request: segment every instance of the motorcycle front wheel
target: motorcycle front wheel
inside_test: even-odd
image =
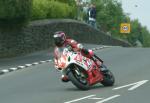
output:
[[[87,77],[84,71],[82,70],[80,70],[82,69],[76,66],[73,68],[72,68],[68,74],[68,77],[71,82],[78,88],[82,90],[86,90],[90,89],[90,86],[87,80]]]

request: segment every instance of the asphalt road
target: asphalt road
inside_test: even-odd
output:
[[[89,90],[85,91],[78,90],[75,86],[70,83],[72,82],[66,83],[62,83],[59,79],[60,73],[54,69],[52,62],[46,63],[41,64],[26,68],[27,69],[20,70],[13,72],[8,73],[0,76],[0,103],[149,103],[150,101],[150,64],[150,48],[128,48],[116,47],[107,48],[102,50],[96,50],[97,55],[101,57],[105,62],[108,67],[114,74],[116,78],[116,82],[114,86],[110,87],[104,87],[100,84],[96,85]],[[121,88],[113,89],[121,86],[125,86]]]

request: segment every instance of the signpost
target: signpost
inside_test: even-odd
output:
[[[120,28],[120,33],[130,33],[131,29],[130,27],[130,23],[121,23]]]

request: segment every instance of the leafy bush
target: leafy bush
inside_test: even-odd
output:
[[[76,5],[76,1],[74,0],[54,0],[57,1],[68,4],[68,5],[72,6]]]
[[[64,3],[56,2],[51,1],[50,5],[51,3],[50,7],[47,17],[50,18],[64,18],[69,16],[70,9],[69,5]]]
[[[33,20],[38,19],[54,18],[73,18],[75,16],[76,10],[75,6],[70,6],[69,4],[57,1],[49,0],[33,0],[32,16],[32,18]]]
[[[50,3],[46,0],[33,0],[32,14],[32,19],[41,19],[46,18],[49,7]]]
[[[21,22],[29,18],[30,17],[30,13],[32,4],[32,0],[0,0],[0,23],[8,23],[17,22]]]

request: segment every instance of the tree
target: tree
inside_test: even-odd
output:
[[[1,24],[5,23],[3,24],[8,23],[15,23],[13,22],[17,23],[16,22],[18,23],[26,21],[30,16],[32,4],[32,0],[0,0],[0,22]]]
[[[139,19],[132,20],[131,21],[128,13],[124,13],[121,2],[119,2],[116,0],[91,0],[93,1],[91,2],[96,4],[97,16],[97,24],[99,24],[101,28],[100,29],[105,32],[111,32],[112,36],[118,38],[124,39],[131,43],[131,44],[136,46],[136,42],[138,41],[144,45],[145,46],[150,46],[150,41],[149,43],[150,38],[150,34],[147,28],[143,27],[139,21],[137,20]],[[124,35],[125,34],[120,34],[120,24],[122,23],[130,23],[131,25],[131,33]]]
[[[147,29],[146,27],[142,27],[142,31],[141,29],[143,40],[143,47],[150,47],[150,33]]]
[[[104,31],[110,31],[114,34],[118,34],[119,32],[120,23],[123,21],[123,15],[124,15],[121,3],[116,1],[117,0],[100,0],[102,1],[96,0],[94,0],[91,2],[96,4],[97,16],[97,21],[100,26],[101,24],[101,29]]]

